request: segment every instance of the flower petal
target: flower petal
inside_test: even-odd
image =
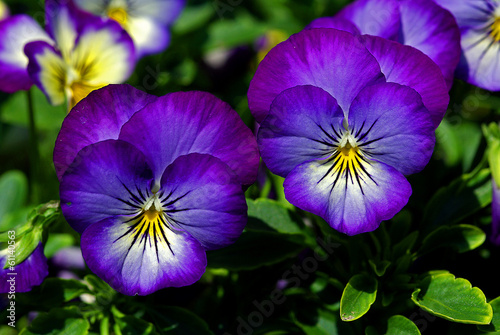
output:
[[[66,219],[73,229],[81,233],[89,226],[104,219],[116,216],[130,217],[135,215],[143,203],[151,196],[152,178],[152,173],[144,155],[132,145],[126,142],[117,140],[107,140],[86,147],[79,151],[74,161],[66,171],[62,178],[60,186],[61,209]]]
[[[58,178],[60,179],[68,167],[73,161],[79,151],[86,146],[101,141],[109,139],[117,139],[121,128],[130,118],[132,115],[149,103],[155,101],[157,97],[138,90],[129,85],[110,85],[99,90],[93,92],[76,106],[71,111],[65,119],[62,125],[61,130],[56,141],[54,152],[54,165]]]
[[[479,26],[483,26],[491,17],[497,5],[495,1],[460,0],[462,1],[450,0],[434,0],[437,4],[451,12],[455,18],[459,27],[462,28],[476,28]]]
[[[269,113],[260,126],[258,136],[258,142],[261,155],[267,167],[274,173],[284,177],[296,166],[311,159],[324,157],[332,151],[331,134],[332,129],[343,130],[342,122],[344,118],[343,113],[336,101],[331,95],[322,89],[314,86],[297,86],[281,92],[273,102]]]
[[[400,21],[399,4],[398,0],[357,0],[348,5],[337,14],[337,16],[342,17],[352,22],[358,27],[362,34],[366,34],[378,36],[393,40],[397,39],[400,27]]]
[[[392,82],[408,86],[414,89],[421,95],[423,103],[430,112],[432,120],[436,128],[442,120],[448,106],[449,100],[448,88],[440,69],[432,60],[420,51],[412,47],[403,45],[380,37],[365,35],[360,37],[367,48],[377,60],[388,82]]]
[[[48,274],[48,267],[47,260],[43,252],[43,246],[40,242],[39,244],[32,254],[21,263],[15,265],[13,272],[9,268],[3,269],[4,265],[8,260],[8,253],[3,252],[0,256],[0,293],[18,293],[31,291],[32,287],[40,285]],[[15,288],[11,290],[11,284],[13,283]],[[14,281],[8,281],[13,278],[14,278]],[[15,276],[11,274],[15,272]],[[8,249],[4,249],[6,252]]]
[[[460,31],[452,14],[435,3],[431,0],[402,0],[400,3],[402,38],[402,43],[415,47],[431,58],[440,68],[445,78],[449,90],[453,84],[454,72],[460,59]]]
[[[27,68],[28,64],[28,59],[24,52],[24,48],[27,43],[34,41],[51,41],[50,37],[46,34],[36,21],[26,15],[16,15],[0,21],[0,90],[10,93],[20,90],[28,90],[33,84],[28,74]]]
[[[209,93],[201,92],[175,92],[159,98],[134,115],[122,128],[119,138],[133,144],[142,151],[151,162],[157,184],[166,167],[172,163],[179,156],[191,153],[204,153],[212,155],[218,158],[228,165],[238,176],[242,184],[249,185],[256,181],[259,159],[257,144],[254,136],[235,111],[227,104]]]
[[[408,87],[393,83],[386,83],[368,87],[361,91],[352,104],[349,113],[349,119],[348,123],[352,133],[358,133],[357,140],[360,148],[372,158],[393,167],[401,173],[406,175],[418,172],[423,169],[428,162],[432,154],[435,141],[434,133],[435,127],[431,121],[430,114],[423,104],[420,95],[414,90]]]
[[[54,105],[59,105],[65,102],[66,82],[66,78],[67,66],[60,53],[52,46],[46,42],[39,41],[28,43],[25,48],[25,52],[29,60],[28,69],[28,73],[33,81],[42,91],[47,97],[50,103]]]
[[[462,40],[463,56],[457,70],[457,76],[462,79],[472,84],[488,90],[496,91],[500,90],[500,76],[498,75],[500,68],[500,44],[492,38],[481,31],[476,31],[471,29],[464,32],[462,36]]]
[[[83,82],[94,85],[99,84],[116,84],[125,81],[130,75],[134,69],[136,59],[133,41],[124,29],[117,23],[111,20],[101,24],[86,25],[82,30],[78,37],[75,47],[71,55],[71,63],[75,69],[82,69],[79,74]]]
[[[243,190],[237,177],[231,169],[219,159],[209,155],[193,153],[179,157],[170,165],[166,169],[162,177],[160,189],[163,195],[169,195],[163,199],[163,203],[168,205],[164,212],[174,222],[177,229],[185,231],[198,240],[205,249],[216,249],[234,243],[244,229],[247,219],[247,207]]]
[[[131,0],[127,0],[127,4],[128,4],[131,15],[138,17],[143,17],[154,20],[165,25],[171,25],[173,22],[180,14],[185,5],[186,0],[143,0],[139,1]]]
[[[170,34],[167,27],[156,21],[143,17],[130,17],[127,22],[127,30],[134,42],[138,58],[143,56],[160,52],[167,48],[170,42]]]
[[[388,165],[371,160],[364,164],[365,171],[355,176],[349,173],[332,170],[333,162],[314,160],[298,165],[286,178],[284,184],[285,194],[288,201],[298,207],[304,210],[320,216],[326,220],[331,227],[345,234],[354,235],[375,230],[383,220],[387,220],[391,218],[405,206],[411,194],[411,186],[401,173]]]
[[[340,30],[322,28],[305,30],[294,35],[271,50],[260,64],[250,84],[248,95],[250,109],[257,122],[262,122],[269,111],[272,102],[278,94],[288,88],[300,85],[312,85],[322,88],[333,96],[344,111],[348,111],[351,102],[361,89],[368,85],[385,81],[378,64],[375,59],[354,35]],[[361,76],[359,70],[363,69]]]
[[[200,279],[206,268],[206,255],[204,250],[198,242],[187,233],[164,229],[164,236],[151,237],[148,233],[144,234],[133,243],[134,239],[129,232],[129,225],[115,218],[110,218],[91,225],[83,232],[81,242],[83,256],[89,268],[118,292],[128,295],[146,295],[166,287],[178,287],[192,284]]]

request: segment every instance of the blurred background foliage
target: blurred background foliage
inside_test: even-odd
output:
[[[491,222],[491,179],[484,156],[486,145],[480,124],[500,121],[500,95],[457,81],[450,92],[451,100],[446,117],[438,129],[434,156],[423,172],[409,177],[414,193],[404,210],[373,233],[350,237],[337,234],[319,219],[301,211],[294,211],[283,198],[280,179],[273,176],[250,187],[247,192],[250,219],[245,232],[235,245],[209,254],[209,268],[201,281],[189,287],[164,289],[146,297],[127,297],[117,293],[84,268],[70,268],[73,275],[86,281],[58,279],[62,268],[49,259],[50,275],[43,284],[29,293],[17,295],[19,330],[35,317],[30,311],[37,311],[38,318],[22,334],[204,334],[391,334],[470,334],[500,330],[450,322],[430,314],[416,293],[414,303],[410,299],[422,276],[433,270],[447,270],[481,288],[489,302],[500,295],[496,270],[500,261],[500,250],[487,240]],[[160,96],[170,92],[198,90],[211,92],[232,106],[251,129],[256,128],[247,103],[246,93],[259,60],[266,51],[266,40],[277,42],[299,31],[313,19],[334,14],[350,1],[342,0],[188,0],[186,8],[172,28],[172,43],[164,52],[141,59],[128,83],[148,93]],[[54,142],[66,113],[64,107],[51,107],[41,92],[35,87],[32,92],[42,165],[43,185],[32,185],[29,154],[28,117],[25,92],[0,95],[0,218],[3,230],[21,223],[33,206],[58,199],[58,183],[52,163]],[[358,291],[368,292],[375,279],[377,298],[367,295],[367,314],[355,321],[342,321],[340,300],[347,282]],[[51,225],[44,252],[49,258],[62,248],[78,245],[79,237],[60,216]],[[44,15],[43,1],[23,0],[6,0],[12,14],[27,13],[42,23]],[[284,296],[275,298],[284,303],[274,303],[269,316],[251,318],[277,288],[283,288]],[[318,253],[328,260],[317,262],[317,269],[301,276],[290,271]],[[319,244],[317,238],[337,244],[332,253]],[[298,278],[296,287],[286,287],[284,279]],[[2,325],[1,334],[17,334],[14,330]],[[41,189],[38,199],[33,198],[33,186]],[[412,320],[418,332],[404,321]],[[401,326],[406,332],[391,332]],[[269,196],[275,200],[255,199]],[[392,316],[405,315],[404,320]]]

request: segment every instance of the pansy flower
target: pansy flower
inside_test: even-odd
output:
[[[356,0],[344,8],[333,17],[325,17],[317,19],[310,23],[307,28],[334,28],[350,32],[354,34],[366,34],[378,36],[399,42],[417,48],[431,58],[441,69],[449,89],[453,83],[454,73],[460,57],[460,33],[454,18],[448,11],[437,5],[431,0]],[[459,3],[460,1],[450,0],[450,2]]]
[[[82,234],[81,245],[83,256],[89,268],[119,292],[130,295],[145,295],[165,287],[177,287],[192,284],[206,271],[206,251],[229,245],[238,238],[246,223],[246,204],[242,185],[252,184],[256,179],[259,157],[255,137],[231,107],[210,94],[202,92],[188,92],[172,93],[159,98],[146,94],[126,85],[111,85],[92,93],[72,110],[64,121],[55,146],[54,161],[60,184],[61,208],[66,219],[75,230]]]
[[[496,0],[463,0],[459,1],[447,0],[433,0],[438,4],[450,11],[455,17],[460,29],[461,39],[462,56],[456,72],[456,76],[472,84],[488,90],[496,91],[500,90],[500,1]]]
[[[11,92],[21,89],[28,89],[33,82],[44,92],[50,102],[55,105],[61,104],[67,99],[70,108],[93,90],[111,83],[120,83],[126,80],[133,71],[136,59],[133,43],[127,33],[116,22],[104,20],[79,10],[71,4],[61,4],[55,0],[46,0],[46,33],[41,29],[32,18],[24,15],[13,16],[0,23],[0,68],[5,69],[0,78],[0,87],[6,91]]]
[[[43,252],[43,245],[40,243],[32,253],[25,260],[18,264],[15,264],[15,257],[11,257],[10,250],[7,243],[1,243],[5,246],[0,252],[0,293],[7,293],[11,292],[18,293],[31,291],[32,287],[40,285],[48,274],[48,267],[47,260]],[[13,262],[14,266],[5,268],[6,262]]]
[[[170,37],[169,28],[181,12],[185,4],[185,0],[143,0],[139,1],[133,0],[75,0],[76,4],[81,8],[97,15],[108,17],[121,24],[123,28],[127,30],[134,42],[139,57],[146,55],[160,52],[166,48],[170,41]]]
[[[449,98],[446,84],[439,67],[426,56],[414,48],[374,36],[356,36],[350,33],[334,29],[309,29],[294,35],[271,50],[260,64],[250,85],[248,95],[250,108],[260,125],[258,141],[263,160],[272,172],[285,178],[284,187],[286,197],[294,205],[323,217],[333,228],[350,235],[375,230],[382,220],[390,219],[406,204],[411,193],[411,188],[404,175],[415,173],[424,168],[431,156],[435,140],[434,133],[444,114]]]

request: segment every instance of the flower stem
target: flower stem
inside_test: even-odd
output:
[[[32,94],[32,90],[27,90],[27,95],[28,117],[29,122],[28,125],[29,129],[30,145],[29,156],[30,154],[30,171],[31,201],[34,203],[39,203],[41,199],[40,198],[40,193],[41,187],[40,183],[41,179],[40,160],[40,156],[38,144],[38,139],[35,120],[34,111],[33,99]]]

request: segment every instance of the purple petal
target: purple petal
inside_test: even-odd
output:
[[[58,178],[60,179],[68,167],[73,161],[79,151],[86,146],[101,141],[109,139],[117,139],[121,128],[130,118],[131,116],[146,105],[156,100],[156,97],[136,89],[131,86],[123,84],[124,85],[110,85],[94,92],[90,93],[89,96],[74,107],[65,119],[62,125],[61,130],[56,141],[54,152],[54,164]]]
[[[455,18],[457,23],[460,28],[477,28],[478,26],[482,26],[489,20],[490,20],[495,11],[498,6],[497,2],[488,0],[483,1],[471,0],[463,0],[459,1],[453,0],[434,0],[437,4],[451,12]]]
[[[40,90],[44,93],[51,104],[56,105],[60,105],[65,101],[66,83],[66,64],[61,54],[53,46],[46,42],[41,41],[37,41],[26,44],[25,52],[29,60],[28,68],[28,72],[31,78]]]
[[[290,172],[284,183],[285,194],[288,201],[298,207],[304,210],[320,216],[326,220],[331,227],[345,234],[354,235],[375,230],[379,225],[381,221],[390,219],[405,206],[411,194],[411,186],[402,174],[390,166],[371,160],[363,164],[365,169],[346,173],[348,169],[341,171],[333,169],[334,162],[315,160],[300,165]]]
[[[332,149],[330,133],[333,129],[343,129],[342,122],[344,118],[343,113],[336,101],[331,95],[322,89],[314,86],[297,86],[286,90],[277,96],[273,103],[269,114],[262,123],[259,129],[258,140],[261,155],[267,167],[274,173],[284,177],[299,164],[314,158],[326,157]]]
[[[51,41],[49,37],[38,24],[37,22],[27,15],[16,15],[0,21],[0,90],[10,93],[20,90],[28,90],[33,84],[27,72],[28,59],[24,53],[24,48],[27,43],[34,41]]]
[[[500,90],[500,78],[499,74],[500,66],[500,44],[484,32],[471,29],[464,32],[462,36],[462,42],[463,53],[461,61],[457,70],[457,76],[462,79],[472,84],[488,90],[495,91]]]
[[[141,2],[134,1],[132,0],[128,0],[127,3],[130,9],[129,8],[130,13],[135,15],[139,17],[145,17],[156,21],[165,25],[171,25],[174,21],[180,14],[185,5],[186,0],[141,0]]]
[[[442,120],[447,108],[449,101],[448,88],[440,69],[431,59],[415,48],[407,46],[379,37],[365,35],[360,38],[368,49],[378,61],[382,70],[388,82],[392,82],[408,86],[414,89],[421,95],[423,103],[430,112],[432,120],[436,128]]]
[[[82,235],[81,245],[84,258],[89,268],[118,292],[128,295],[146,295],[166,287],[178,287],[192,284],[200,279],[206,268],[206,256],[205,251],[199,243],[187,233],[168,229],[164,229],[164,235],[151,236],[149,232],[130,232],[130,225],[116,219],[108,219],[90,225]],[[141,235],[135,241],[131,234]]]
[[[31,291],[32,287],[40,285],[48,274],[48,266],[46,257],[44,256],[42,243],[40,243],[30,256],[21,263],[14,266],[14,270],[12,272],[9,268],[3,269],[6,262],[11,260],[8,258],[9,254],[3,254],[8,249],[4,249],[0,258],[0,262],[1,266],[0,271],[0,293],[18,293]],[[14,283],[14,288],[11,290],[11,284]]]
[[[344,18],[350,21],[358,27],[362,34],[366,34],[383,37],[389,39],[396,40],[398,36],[400,25],[399,0],[357,0],[347,6],[335,16]]]
[[[248,95],[250,109],[257,122],[262,122],[269,111],[272,102],[278,94],[288,88],[300,85],[312,85],[322,88],[333,96],[343,110],[347,111],[353,99],[363,87],[385,81],[378,64],[375,59],[354,35],[343,31],[325,28],[304,30],[297,34],[293,35],[286,41],[281,43],[271,50],[260,64],[250,84]]]
[[[218,158],[228,165],[238,176],[242,184],[249,185],[256,181],[259,159],[257,144],[254,136],[235,111],[227,104],[209,93],[201,92],[176,92],[162,97],[147,106],[137,113],[123,126],[119,138],[133,144],[142,151],[151,162],[156,181],[158,183],[166,167],[172,163],[177,157],[191,153],[203,153],[212,155]]]
[[[158,53],[166,49],[170,42],[170,34],[168,28],[163,24],[151,19],[142,17],[136,18],[128,18],[127,30],[133,40],[136,50],[138,59],[146,55]]]
[[[320,28],[332,28],[349,32],[355,35],[360,35],[361,33],[355,24],[348,19],[340,16],[336,16],[334,17],[324,17],[313,20],[310,24],[305,27],[305,29]]]
[[[492,179],[492,187],[493,187],[491,208],[492,212],[492,220],[490,240],[495,246],[500,246],[500,189],[494,179]]]
[[[428,162],[432,154],[435,141],[434,132],[435,128],[431,121],[429,111],[424,107],[420,95],[414,90],[408,87],[392,83],[386,83],[368,87],[361,91],[351,105],[348,124],[352,134],[356,134],[358,145],[367,156],[393,167],[401,173],[406,175],[418,172],[423,169]]]
[[[114,216],[121,216],[125,217],[134,216],[150,195],[152,184],[152,173],[144,155],[132,145],[126,142],[118,140],[107,140],[86,147],[78,153],[74,161],[66,171],[62,178],[60,186],[61,209],[66,219],[73,229],[81,233],[92,224]]]
[[[234,243],[241,233],[247,221],[247,206],[240,182],[232,170],[220,160],[210,155],[193,153],[178,158],[170,165],[166,169],[162,177],[160,191],[165,195],[169,195],[162,201],[168,205],[164,212],[172,221],[175,228],[185,231],[197,240],[206,249],[215,249]]]
[[[460,31],[452,14],[433,2],[432,0],[402,0],[400,4],[402,36],[402,43],[415,47],[431,58],[440,68],[445,78],[449,89],[453,85],[454,72],[460,59]]]

